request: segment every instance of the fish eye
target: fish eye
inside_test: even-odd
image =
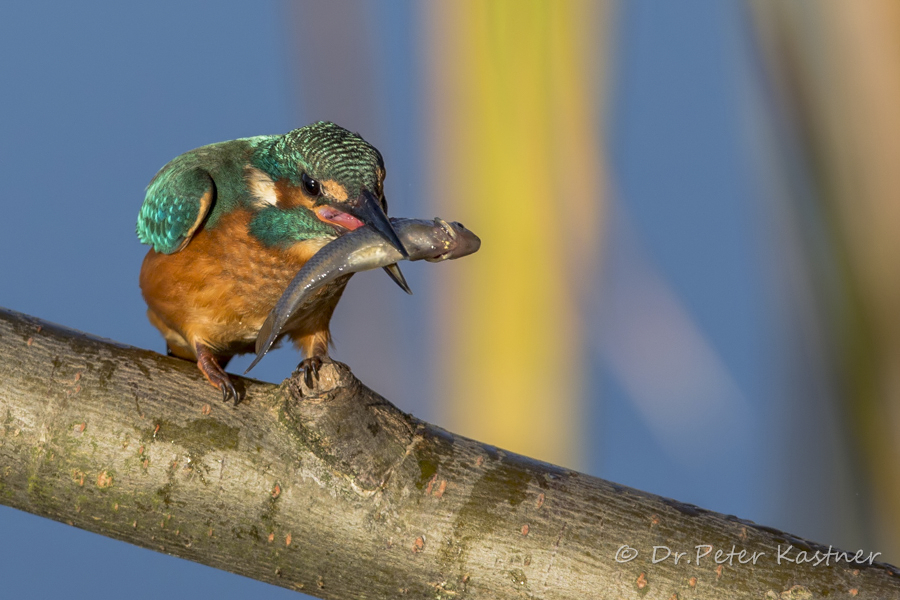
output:
[[[301,177],[302,182],[305,190],[310,196],[318,196],[320,193],[320,186],[319,182],[311,178],[304,172]]]

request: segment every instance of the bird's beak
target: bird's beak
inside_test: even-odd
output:
[[[341,208],[378,232],[393,246],[399,251],[404,258],[409,258],[409,255],[378,200],[371,192],[364,190],[357,198],[342,203]]]
[[[384,270],[399,287],[408,294],[412,294],[413,293],[400,269],[399,264],[395,263],[384,267],[383,268]]]

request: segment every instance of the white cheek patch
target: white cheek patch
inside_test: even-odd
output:
[[[268,205],[276,206],[278,199],[274,181],[264,172],[254,167],[248,167],[245,171],[245,180],[249,191],[253,199],[254,203],[258,204],[262,207]]]

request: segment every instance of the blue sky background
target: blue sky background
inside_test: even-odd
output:
[[[860,538],[841,533],[829,512],[807,503],[821,488],[798,492],[794,500],[780,493],[803,463],[788,457],[790,416],[783,406],[784,329],[779,321],[772,236],[752,149],[746,139],[747,103],[743,93],[752,64],[740,3],[711,0],[664,3],[636,0],[619,10],[607,129],[613,196],[607,270],[594,319],[584,324],[594,338],[590,359],[593,395],[585,400],[591,425],[580,467],[606,479],[785,529],[817,540],[853,546]],[[323,107],[304,95],[302,82],[327,85],[320,63],[299,55],[291,31],[299,12],[279,2],[229,2],[175,2],[5,3],[0,10],[0,171],[4,184],[0,238],[0,305],[125,343],[163,351],[163,341],[146,320],[136,278],[146,248],[137,243],[133,227],[146,183],[167,160],[198,145],[257,134],[281,133],[320,118],[333,118],[371,140],[385,155],[392,215],[431,217],[432,209],[421,196],[424,148],[414,3],[362,4],[356,17],[369,26],[370,37],[355,42],[375,57],[370,117],[359,124],[340,120],[340,106]],[[292,592],[104,538],[0,506],[0,579],[10,598],[110,598],[209,597],[298,597]],[[417,295],[407,299],[377,272],[356,277],[335,318],[338,358],[352,365],[359,378],[415,415],[432,420],[437,410],[420,400],[428,396],[427,335],[422,335],[429,299],[440,292],[440,271],[416,264],[404,269]],[[628,364],[617,352],[646,320],[639,311],[648,289],[660,291],[658,310],[680,316],[713,383],[701,390],[686,378],[683,409],[676,400],[657,411],[634,397],[645,383],[628,376]],[[280,382],[296,364],[298,356],[286,349],[272,354],[253,371],[257,378]],[[679,366],[666,351],[665,330],[646,332],[662,350],[650,365],[661,374]],[[390,314],[362,341],[358,329],[367,326],[364,308],[373,298]],[[699,401],[711,416],[683,419]],[[652,417],[671,410],[669,431]],[[815,474],[829,469],[809,456]]]

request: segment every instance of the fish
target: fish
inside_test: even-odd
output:
[[[437,262],[464,257],[479,251],[481,239],[458,222],[448,222],[437,217],[433,220],[390,218],[391,222],[409,255],[407,259],[377,231],[369,227],[360,227],[341,236],[325,245],[310,258],[288,285],[260,329],[255,343],[256,357],[244,373],[249,372],[271,348],[298,309],[311,299],[316,290],[334,279],[354,273],[394,265],[401,260]]]

